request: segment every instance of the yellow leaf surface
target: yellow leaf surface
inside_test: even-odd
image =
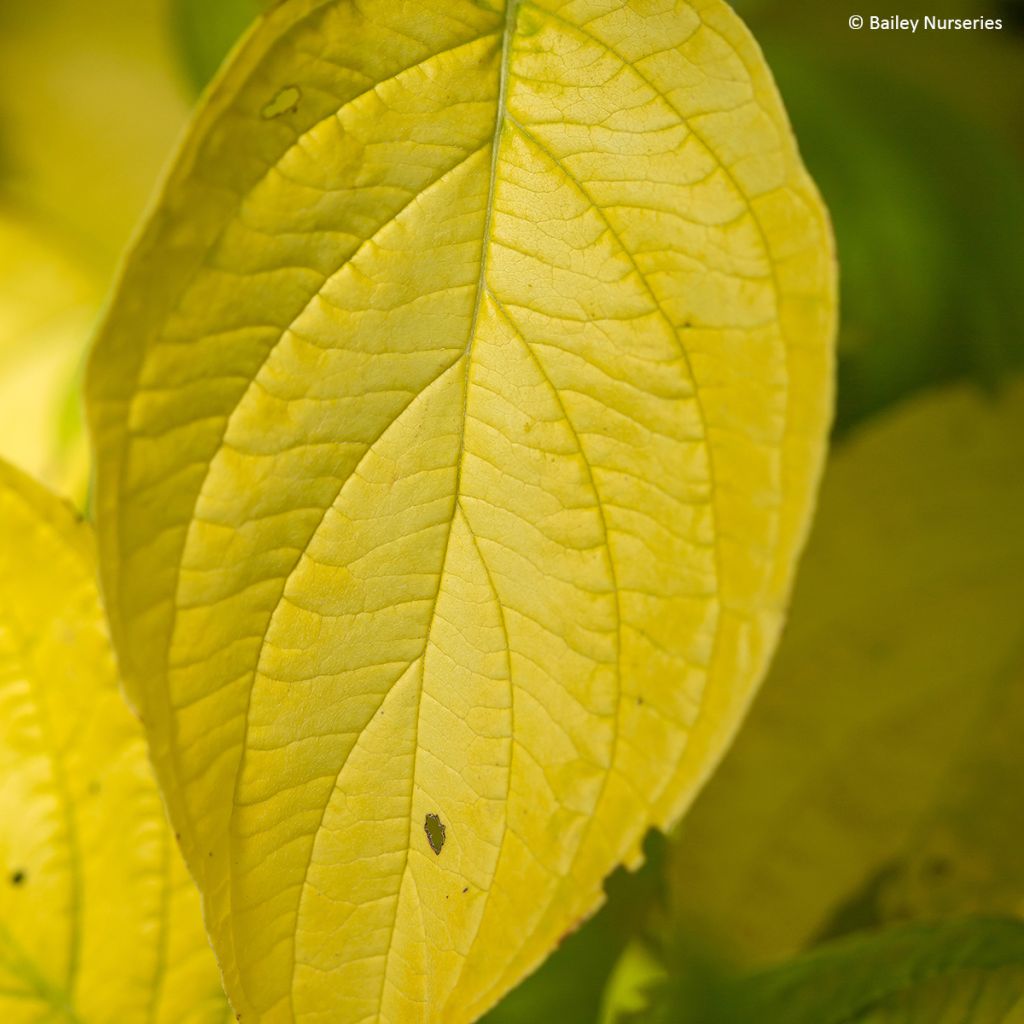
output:
[[[84,501],[88,476],[87,448],[78,392],[78,384],[100,291],[90,273],[61,244],[38,225],[0,209],[0,455],[78,502]]]
[[[1020,528],[1024,497],[1024,383],[1016,382],[996,400],[960,387],[912,403],[864,430],[834,456],[824,485],[816,524],[802,567],[786,633],[772,671],[732,751],[681,827],[671,858],[679,914],[708,923],[749,960],[787,956],[824,931],[894,919],[974,911],[1024,914],[1020,781],[1024,767],[1021,732],[1024,727],[1024,536]]]
[[[772,650],[817,483],[831,402],[834,267],[826,215],[802,165],[759,50],[723,2],[334,2],[293,0],[263,18],[211,91],[128,267],[90,365],[90,414],[98,461],[98,514],[107,600],[130,695],[143,711],[162,785],[204,898],[208,925],[237,1011],[256,1021],[470,1021],[483,1013],[601,901],[601,881],[620,860],[636,861],[644,830],[678,818],[733,732]]]
[[[169,830],[147,758],[144,736],[119,693],[95,581],[95,557],[91,532],[63,503],[19,472],[0,463],[0,1018],[5,1024],[56,1021],[80,1024],[218,1024],[230,1017],[212,954],[203,932],[198,898]]]

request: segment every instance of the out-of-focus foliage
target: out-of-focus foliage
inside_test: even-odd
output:
[[[865,428],[832,458],[784,639],[768,680],[734,748],[680,829],[671,858],[676,913],[719,931],[744,956],[757,959],[791,953],[820,933],[902,916],[973,909],[1024,911],[1024,820],[1016,804],[1024,771],[1024,530],[1024,385],[1016,381],[995,400],[964,387],[923,397]]]
[[[844,430],[901,397],[931,384],[966,376],[990,386],[1024,361],[1024,305],[1019,300],[1021,285],[1020,247],[1024,232],[1024,165],[984,124],[971,119],[920,86],[902,80],[885,67],[845,60],[829,61],[781,49],[773,65],[797,129],[803,153],[832,209],[842,269],[843,292],[837,430]]]
[[[65,242],[46,232],[38,224],[0,208],[0,455],[79,502],[84,499],[89,470],[79,394],[84,342],[90,329],[100,289],[96,277]]]
[[[0,453],[81,504],[84,499],[88,472],[79,383],[87,342],[115,262],[144,206],[188,111],[164,0],[48,0],[44,3],[0,3]]]
[[[186,93],[178,67],[176,50],[167,23],[166,0],[48,0],[38,3],[1,3],[0,12],[0,197],[53,224],[63,234],[78,238],[94,273],[109,275],[141,213],[187,115]]]
[[[781,966],[742,980],[737,987],[735,1024],[889,1024],[1017,1024],[1024,1019],[1024,924],[1015,920],[979,918],[904,925],[826,945]]]
[[[717,989],[720,965],[709,968],[710,956],[706,950],[696,950],[686,939],[672,940],[673,954],[668,956],[664,951],[665,942],[656,942],[645,936],[634,936],[623,949],[608,978],[602,996],[598,1024],[620,1024],[633,1018],[641,1018],[651,1010],[655,1000],[660,1007],[670,1001],[662,996],[666,985],[678,982],[692,990],[694,983],[702,987],[695,1003],[700,1009],[707,1010],[707,991]]]
[[[936,382],[967,376],[988,386],[1024,361],[1024,308],[1019,301],[1020,238],[1024,236],[1024,73],[1020,27],[997,0],[909,0],[898,8],[903,17],[1003,17],[1006,27],[998,32],[878,32],[849,30],[847,18],[858,10],[816,0],[737,0],[736,7],[750,22],[777,77],[806,160],[832,212],[842,270],[842,311],[837,429],[840,433],[893,401]]]
[[[166,822],[140,728],[120,694],[98,595],[92,531],[66,505],[11,467],[0,462],[0,1019],[6,1024],[58,1021],[80,1024],[218,1024],[230,1017],[202,926],[199,901]]]
[[[656,955],[634,946],[617,971],[632,988],[613,993],[606,1024],[1017,1024],[1024,1019],[1024,924],[1017,920],[981,917],[930,923],[906,924],[829,943],[779,966],[744,975],[730,974],[689,942],[676,942]]]
[[[175,27],[181,50],[181,55],[191,86],[197,93],[206,87],[229,52],[256,17],[271,4],[272,0],[171,0]]]
[[[627,947],[617,963],[605,992],[599,1024],[770,1024],[764,1017],[747,1017],[740,1011],[739,978],[721,956],[721,951],[683,929],[676,928],[653,942],[639,937]]]

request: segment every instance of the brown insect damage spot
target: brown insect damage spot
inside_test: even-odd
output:
[[[281,89],[274,98],[263,107],[261,114],[264,119],[272,119],[295,112],[298,108],[302,94],[301,89],[293,84]]]
[[[436,855],[440,855],[446,839],[446,827],[441,821],[438,815],[433,813],[428,813],[425,818],[424,829],[431,849]]]

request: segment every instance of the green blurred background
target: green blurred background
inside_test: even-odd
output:
[[[644,981],[659,983],[665,1020],[729,1021],[728,979],[849,933],[981,912],[1015,916],[1024,910],[1024,796],[1024,623],[1022,391],[1016,375],[1024,356],[1024,4],[1018,0],[909,0],[869,7],[866,0],[736,0],[776,75],[805,159],[832,212],[840,257],[842,289],[838,401],[832,464],[781,655],[735,748],[675,838],[650,840],[648,864],[639,875],[612,878],[608,906],[490,1016],[491,1023],[593,1021],[647,1005]],[[89,467],[78,395],[84,353],[116,266],[198,97],[261,4],[259,0],[56,0],[34,5],[0,0],[0,453],[85,505]],[[851,14],[1001,18],[1000,31],[886,33],[848,27]],[[776,1019],[762,1007],[759,1024]]]

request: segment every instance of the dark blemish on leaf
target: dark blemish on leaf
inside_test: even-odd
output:
[[[269,120],[293,113],[298,109],[302,94],[300,88],[294,85],[290,85],[282,88],[271,101],[264,106],[261,112],[263,118]]]
[[[469,890],[468,887],[466,887],[462,889],[462,893],[464,894],[468,893]]]
[[[446,839],[446,827],[441,821],[438,815],[433,813],[428,813],[425,818],[424,829],[431,849],[436,855],[440,855]]]
[[[949,860],[940,856],[931,858],[926,864],[925,869],[927,875],[936,880],[944,878],[950,873],[952,866]]]
[[[641,696],[637,696],[636,699],[636,704],[641,707],[644,703],[643,697]]]
[[[20,869],[13,872],[10,877],[10,883],[14,886],[21,886],[26,881],[26,873]]]

